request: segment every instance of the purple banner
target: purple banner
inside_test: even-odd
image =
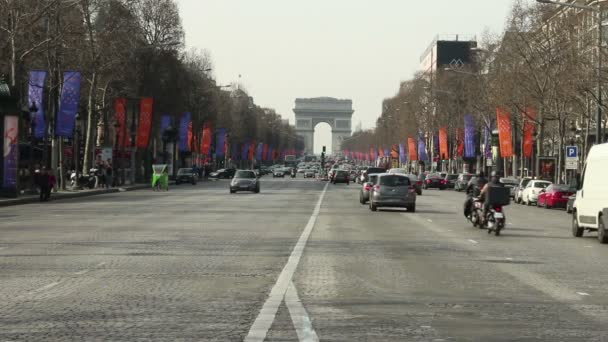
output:
[[[428,155],[426,147],[426,143],[425,138],[422,132],[419,132],[418,143],[418,160],[423,161],[428,161]]]
[[[191,119],[191,115],[189,112],[185,113],[184,113],[180,119],[179,134],[179,150],[180,152],[184,152],[189,151],[188,140],[188,129]]]
[[[464,158],[476,158],[475,137],[475,120],[473,116],[469,114],[464,116],[465,126],[464,130],[465,136],[465,151]]]
[[[405,149],[404,144],[400,143],[399,146],[399,150],[400,160],[402,163],[406,163],[407,161]]]
[[[270,145],[268,151],[268,159],[269,161],[273,161],[274,157],[273,155],[274,149],[273,145]]]
[[[70,138],[74,135],[75,118],[78,111],[80,96],[81,73],[70,71],[68,72],[64,72],[64,78],[59,112],[57,117],[56,130],[56,136],[66,137]]]
[[[17,189],[18,153],[19,155],[18,146],[18,117],[16,116],[8,115],[4,117],[3,152],[3,165],[4,169],[3,186],[6,189]]]
[[[45,119],[43,101],[43,96],[45,80],[47,75],[47,71],[31,71],[30,73],[28,95],[28,107],[31,107],[33,103],[38,108],[37,112],[33,114],[34,134],[35,138],[41,139],[45,137],[47,129]]]
[[[231,145],[231,149],[230,158],[233,160],[238,160],[240,156],[239,153],[239,147],[237,143],[232,143]]]
[[[163,114],[161,117],[161,131],[160,129],[161,134],[161,136],[170,125],[171,127],[171,117],[167,114]]]
[[[256,150],[256,159],[258,160],[262,160],[263,147],[263,143],[259,143]]]
[[[225,156],[226,144],[226,129],[222,128],[219,128],[216,133],[216,147],[217,145],[216,151],[216,155],[217,157],[221,157]]]
[[[242,146],[241,151],[241,160],[246,160],[248,159],[249,145],[248,143],[244,143]]]

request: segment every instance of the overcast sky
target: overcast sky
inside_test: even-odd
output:
[[[245,86],[257,105],[274,108],[284,117],[294,123],[294,98],[326,96],[353,99],[353,131],[360,121],[365,129],[373,126],[380,113],[382,100],[395,94],[401,81],[410,78],[419,68],[421,55],[437,34],[479,35],[486,29],[500,34],[514,0],[254,0],[177,0],[183,20],[187,46],[208,50],[213,58],[215,78],[222,84],[240,81]],[[323,144],[329,145],[329,127],[318,126],[315,151]]]

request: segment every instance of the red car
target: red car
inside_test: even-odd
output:
[[[575,189],[568,185],[558,184],[551,184],[546,188],[541,190],[541,192],[538,197],[537,206],[542,207],[549,209],[557,207],[562,208],[566,208],[568,200],[570,196],[576,193],[576,189]]]

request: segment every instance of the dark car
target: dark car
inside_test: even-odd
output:
[[[417,195],[422,195],[422,188],[423,180],[419,180],[419,178],[417,175],[413,174],[406,174],[410,180],[413,186],[415,187]]]
[[[467,186],[469,182],[473,177],[473,175],[471,174],[466,173],[462,173],[460,174],[459,174],[457,179],[455,183],[455,190],[460,192],[466,190]]]
[[[376,211],[381,207],[396,207],[407,208],[408,211],[415,212],[416,208],[416,191],[410,180],[410,178],[401,174],[385,174],[387,173],[378,175],[377,183],[372,187],[370,195],[370,211]]]
[[[177,173],[176,180],[175,178],[176,185],[178,185],[182,183],[191,183],[192,185],[196,185],[197,183],[197,177],[198,175],[193,172],[192,168],[180,168]]]
[[[441,177],[441,175],[437,173],[432,173],[427,175],[423,184],[424,189],[436,188],[437,189],[443,190],[447,187],[445,179]]]
[[[369,181],[364,183],[361,188],[360,190],[360,194],[359,199],[361,204],[365,204],[369,201],[371,189],[376,183],[378,178],[378,174],[370,174],[369,177]]]
[[[257,176],[255,172],[251,170],[237,170],[230,184],[230,193],[234,193],[238,191],[250,191],[256,193],[260,193],[260,183]]]
[[[350,180],[350,176],[348,171],[344,170],[335,170],[335,171],[332,178],[332,183],[334,184],[341,183],[345,183],[349,186]]]
[[[444,179],[446,182],[446,184],[447,188],[452,189],[456,188],[455,187],[456,182],[458,178],[458,174],[447,174],[444,178]]]
[[[209,176],[212,178],[223,179],[228,179],[233,178],[236,172],[236,169],[228,168],[230,169],[220,169],[214,172],[211,172]]]

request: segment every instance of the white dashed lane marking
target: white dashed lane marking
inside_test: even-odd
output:
[[[577,292],[578,295],[583,296],[590,296],[590,294],[585,292]]]
[[[473,244],[478,244],[478,242],[472,239],[468,239],[469,242]]]
[[[53,282],[35,290],[32,292],[39,292],[47,290],[52,288],[59,284],[59,282]]]

